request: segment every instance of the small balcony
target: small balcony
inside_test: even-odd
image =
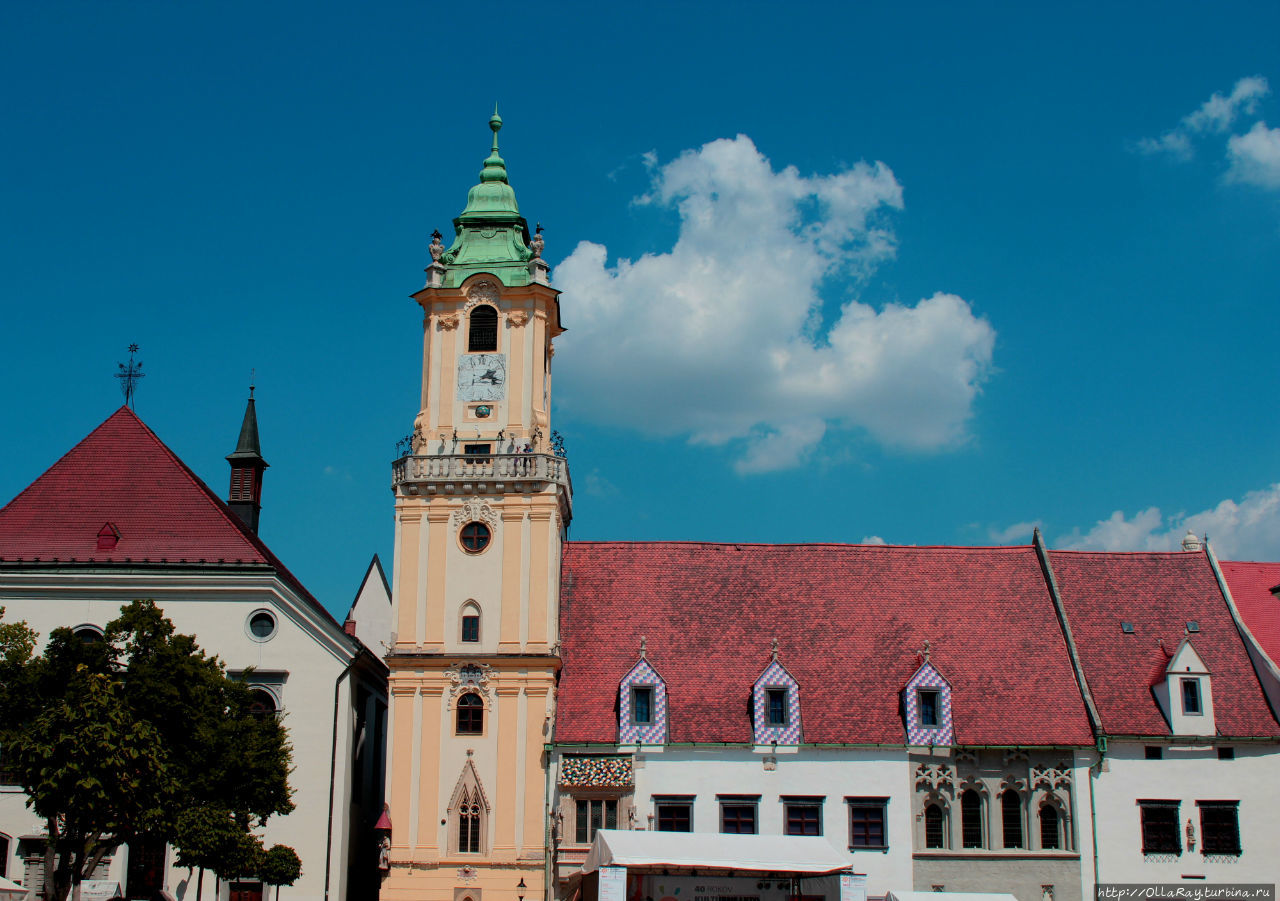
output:
[[[566,458],[557,455],[536,453],[455,455],[407,455],[393,462],[393,489],[404,495],[470,495],[524,493],[539,493],[554,485],[561,500],[562,514],[567,521],[571,513],[572,486]]]

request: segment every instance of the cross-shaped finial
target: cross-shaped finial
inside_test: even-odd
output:
[[[640,655],[643,660],[647,655],[647,640],[645,636],[641,636],[640,647]]]
[[[125,398],[125,405],[132,407],[134,394],[138,380],[144,377],[141,360],[135,363],[133,356],[140,349],[136,343],[131,343],[128,348],[130,355],[128,364],[118,363],[118,371],[115,377],[121,380],[121,388]]]
[[[256,377],[256,368],[251,368],[250,400],[252,399],[254,394]]]

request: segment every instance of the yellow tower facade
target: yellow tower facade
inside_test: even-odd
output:
[[[494,113],[492,151],[455,227],[455,240],[448,248],[433,234],[426,286],[414,295],[424,312],[422,395],[408,454],[393,463],[396,523],[393,589],[395,632],[389,662],[391,696],[388,800],[393,827],[382,901],[538,901],[544,897],[548,830],[544,745],[550,733],[556,675],[560,546],[571,515],[571,488],[566,460],[551,441],[550,404],[553,340],[561,331],[557,291],[550,287],[538,233],[530,237],[497,148],[501,119]]]

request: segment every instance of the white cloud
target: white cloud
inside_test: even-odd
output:
[[[887,543],[883,538],[877,535],[871,535],[867,536],[864,536],[859,543],[863,545],[886,545]]]
[[[1265,489],[1249,492],[1239,501],[1225,499],[1211,509],[1188,515],[1180,513],[1165,517],[1158,508],[1152,507],[1128,517],[1120,510],[1082,534],[1078,528],[1056,540],[1055,546],[1083,550],[1177,550],[1188,528],[1198,535],[1208,535],[1215,552],[1221,559],[1280,560],[1280,482]]]
[[[1230,167],[1227,173],[1227,180],[1280,190],[1280,128],[1267,128],[1264,122],[1259,121],[1247,133],[1230,137],[1228,144],[1228,156]]]
[[[823,320],[821,291],[828,279],[865,276],[894,252],[894,236],[882,220],[886,211],[902,208],[902,189],[884,163],[859,163],[835,174],[803,176],[792,166],[777,171],[746,136],[712,142],[661,165],[651,155],[652,187],[638,202],[677,210],[680,232],[672,249],[610,264],[604,246],[584,241],[555,269],[555,284],[565,292],[565,321],[570,330],[560,341],[558,387],[566,414],[626,426],[654,435],[685,435],[693,444],[732,445],[739,472],[762,472],[798,465],[834,430],[860,428],[887,445],[933,450],[963,441],[974,398],[989,372],[995,331],[958,296],[940,293],[910,306],[891,304],[877,310],[850,298],[828,322]]]
[[[1041,519],[1023,522],[1015,523],[1003,529],[991,528],[989,532],[992,541],[997,544],[1028,543],[1030,542],[1033,531],[1043,525]]]
[[[1228,96],[1216,92],[1196,110],[1184,117],[1177,126],[1157,138],[1143,138],[1138,143],[1138,149],[1149,154],[1166,153],[1182,159],[1190,159],[1194,152],[1191,140],[1193,136],[1205,134],[1221,134],[1229,130],[1240,114],[1252,115],[1256,110],[1258,101],[1269,93],[1269,86],[1266,78],[1258,75],[1239,79]]]

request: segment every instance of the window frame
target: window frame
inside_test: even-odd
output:
[[[499,315],[496,307],[488,303],[482,303],[474,307],[467,316],[468,333],[467,338],[467,353],[498,352]],[[492,312],[492,331],[491,342],[483,340],[490,337],[488,330],[490,325],[488,321],[476,323],[477,314],[483,314],[486,321],[488,317],[483,311]],[[477,332],[476,327],[478,323],[481,327],[481,331]],[[477,346],[483,343],[493,346]]]
[[[888,822],[887,809],[890,798],[882,796],[873,797],[845,797],[849,813],[849,850],[869,850],[884,851],[888,850]],[[878,812],[878,823],[881,841],[878,845],[868,841],[871,837],[870,830],[865,827],[870,823],[864,824],[863,832],[867,841],[859,841],[859,833],[857,819],[858,812]]]
[[[1003,848],[1010,849],[1025,850],[1028,845],[1023,814],[1023,799],[1020,793],[1010,788],[1000,793],[1001,821],[1001,839]],[[1016,844],[1010,844],[1010,832],[1016,827]],[[1013,799],[1014,808],[1010,806],[1009,799]],[[1016,814],[1016,822],[1013,820]]]
[[[655,709],[656,687],[650,684],[632,684],[631,689],[631,703],[630,710],[631,722],[638,726],[652,726],[655,720]],[[640,701],[641,696],[645,698],[645,707],[646,717],[642,720],[639,715]]]
[[[480,616],[478,612],[468,611],[464,611],[461,620],[461,630],[460,641],[464,643],[480,643]]]
[[[589,844],[594,840],[595,834],[599,829],[616,829],[620,804],[618,798],[590,797],[580,797],[574,796],[574,835],[576,844]],[[599,825],[594,822],[597,806],[599,810]]]
[[[1064,817],[1056,805],[1046,798],[1040,804],[1038,810],[1040,850],[1065,850],[1064,844],[1063,825]],[[1051,821],[1055,841],[1051,846],[1045,842],[1046,826]],[[1046,818],[1046,813],[1050,815]]]
[[[948,831],[948,808],[941,800],[933,799],[925,802],[923,812],[922,811],[925,831],[924,842],[926,850],[949,850]],[[935,808],[938,812],[938,845],[930,844],[930,817],[928,812]]]
[[[458,538],[459,544],[464,552],[470,555],[477,555],[484,552],[491,546],[493,538],[493,529],[486,523],[476,520],[472,520],[462,525],[458,532]]]
[[[1242,853],[1242,845],[1239,824],[1239,801],[1207,800],[1197,800],[1196,805],[1199,810],[1201,846],[1202,856],[1222,855],[1239,857]],[[1209,812],[1230,813],[1230,847],[1225,847],[1228,843],[1216,830],[1226,824],[1226,817],[1222,817],[1222,822],[1215,825],[1213,844],[1218,847],[1211,848],[1211,831],[1205,814]]]
[[[654,795],[653,799],[654,811],[654,831],[673,832],[694,832],[694,804],[695,796],[681,795]],[[680,810],[684,812],[683,821],[687,828],[663,828],[663,822],[666,817],[664,812],[669,811],[673,813]]]
[[[824,836],[824,812],[825,796],[780,796],[783,807],[783,834],[799,836]],[[816,832],[794,830],[793,826],[798,823],[802,828],[809,823],[809,814],[814,814],[813,823],[816,828]]]
[[[459,694],[455,707],[455,735],[461,736],[468,735],[484,735],[485,704],[482,697],[476,691],[467,691]],[[464,729],[464,710],[466,714],[466,724]]]
[[[987,847],[986,832],[984,827],[985,799],[976,789],[968,788],[963,791],[960,796],[961,818],[961,848],[967,850],[983,849]],[[971,823],[969,805],[965,802],[971,797],[976,801],[976,810],[972,811],[973,819]],[[971,834],[976,834],[976,841],[971,841]]]
[[[922,728],[938,728],[941,724],[941,700],[942,692],[936,688],[917,688],[917,707],[919,719],[919,723]],[[928,709],[931,715],[926,718],[926,709]],[[929,706],[926,708],[926,698],[929,698]]]
[[[759,834],[759,815],[758,811],[760,795],[719,795],[717,798],[720,810],[720,834]],[[737,821],[735,825],[739,826],[743,825],[741,812],[750,811],[749,831],[738,828],[732,830],[728,829],[728,815],[731,810],[739,812]]]
[[[1183,852],[1180,825],[1180,800],[1140,799],[1136,802],[1140,811],[1140,829],[1143,855],[1162,854],[1175,854],[1180,856]],[[1168,832],[1162,838],[1161,832]],[[1172,841],[1166,841],[1171,835]]]
[[[768,685],[764,687],[765,715],[765,728],[778,728],[790,726],[789,709],[789,697],[790,687],[783,685]],[[780,700],[779,712],[781,719],[775,719],[775,700]]]
[[[1203,697],[1200,689],[1199,678],[1194,677],[1179,677],[1180,692],[1183,716],[1204,716],[1204,710]]]

